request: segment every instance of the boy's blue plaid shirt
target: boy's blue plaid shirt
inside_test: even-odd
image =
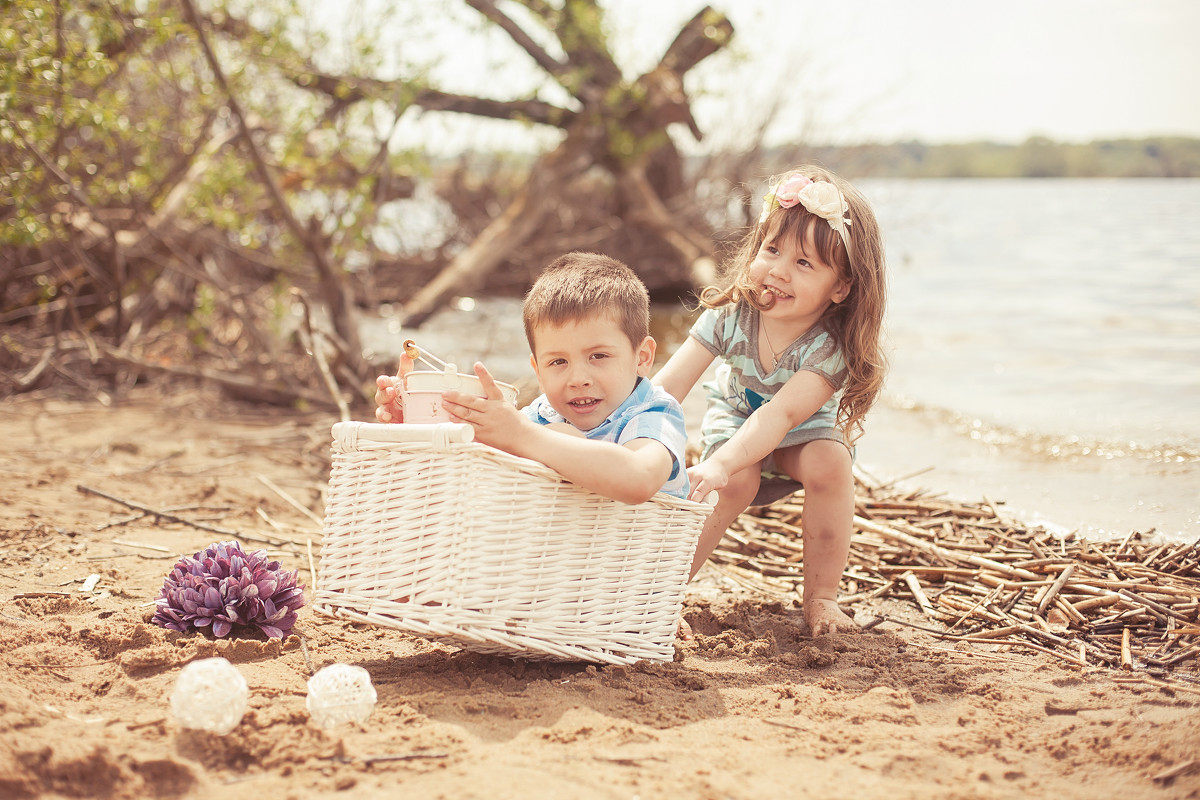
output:
[[[663,389],[653,385],[647,378],[639,378],[635,388],[626,399],[603,423],[584,433],[587,439],[623,444],[638,438],[649,438],[661,442],[670,452],[673,462],[670,478],[660,491],[681,499],[686,499],[690,489],[684,458],[687,437],[683,412],[679,403]],[[527,416],[539,425],[567,422],[546,400],[545,395],[541,395],[523,409]]]

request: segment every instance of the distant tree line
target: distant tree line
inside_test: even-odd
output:
[[[1062,143],[1038,136],[1015,145],[990,142],[974,142],[955,144],[928,144],[916,141],[836,147],[804,147],[806,156],[820,161],[840,171],[862,177],[937,178],[1086,178],[1109,177],[1131,178],[1150,177],[1157,178],[1200,177],[1200,139],[1181,137],[1163,137],[1099,140],[1087,143]]]

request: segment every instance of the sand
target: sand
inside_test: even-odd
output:
[[[266,797],[571,798],[755,798],[804,795],[863,798],[1200,798],[1200,691],[1125,680],[1119,671],[1077,669],[1034,653],[947,643],[906,624],[922,622],[912,609],[894,600],[853,606],[857,619],[888,618],[867,633],[811,638],[796,605],[739,588],[707,570],[690,587],[685,613],[697,636],[670,661],[621,667],[523,661],[468,653],[389,630],[330,620],[303,609],[294,635],[281,642],[252,637],[221,641],[150,625],[153,600],[175,559],[231,537],[140,513],[79,486],[226,530],[297,542],[278,556],[308,584],[307,540],[318,546],[321,491],[327,475],[328,416],[263,411],[194,391],[161,398],[146,389],[113,406],[30,395],[0,402],[0,487],[0,797],[201,798],[229,791]],[[250,710],[225,737],[182,729],[167,702],[182,665],[212,654],[232,660],[250,684]],[[305,708],[305,683],[312,670],[338,661],[368,668],[379,695],[368,722],[324,730],[312,725]]]

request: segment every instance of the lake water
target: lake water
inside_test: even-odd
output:
[[[874,205],[885,233],[889,265],[888,347],[893,359],[883,398],[869,418],[857,463],[874,477],[891,480],[922,472],[906,481],[966,500],[987,499],[1006,502],[1016,517],[1091,534],[1116,535],[1153,529],[1171,538],[1200,537],[1200,180],[876,180],[859,184]],[[403,332],[386,315],[368,325],[366,339],[381,351],[411,335],[441,357],[465,363],[482,357],[500,377],[513,381],[530,373],[516,300],[466,301],[433,317],[418,331]],[[686,331],[687,317],[670,309],[657,310],[655,335],[668,352]]]
[[[1200,459],[1200,180],[1048,180],[944,181],[869,181],[863,187],[874,203],[886,235],[891,274],[889,327],[895,362],[887,391],[902,401],[1005,428],[1006,433],[1029,436],[1031,446],[1067,450],[1089,448],[1153,458]]]

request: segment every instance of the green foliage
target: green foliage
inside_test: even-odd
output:
[[[43,0],[4,0],[0,10],[0,122],[0,244],[45,246],[79,236],[75,223],[83,212],[114,228],[133,227],[152,216],[195,164],[202,166],[188,181],[184,204],[174,221],[222,233],[233,246],[273,249],[276,258],[302,263],[300,242],[295,242],[236,135],[240,129],[178,0],[115,0],[105,4],[47,3]],[[313,214],[338,264],[350,249],[363,247],[376,209],[370,189],[379,169],[378,108],[365,102],[336,115],[326,114],[332,99],[300,86],[295,77],[313,72],[312,51],[324,44],[324,36],[306,27],[299,0],[221,0],[197,4],[207,21],[204,27],[233,94],[245,113],[257,146],[303,222]],[[384,57],[368,47],[355,53],[356,64],[368,70]],[[402,158],[385,165],[406,172]]]
[[[15,0],[4,5],[3,46],[12,56],[0,73],[0,162],[16,166],[0,174],[0,197],[9,198],[1,213],[12,220],[0,238],[5,244],[39,244],[67,235],[67,213],[82,209],[125,209],[143,214],[151,208],[185,149],[198,138],[205,118],[216,113],[211,87],[199,80],[180,80],[180,74],[195,75],[194,57],[186,47],[185,31],[174,2],[118,3],[96,6],[66,3],[53,7],[37,0]]]
[[[203,348],[217,319],[217,303],[216,292],[212,286],[206,284],[198,287],[195,297],[195,305],[186,322],[189,338],[194,346],[198,348]]]

